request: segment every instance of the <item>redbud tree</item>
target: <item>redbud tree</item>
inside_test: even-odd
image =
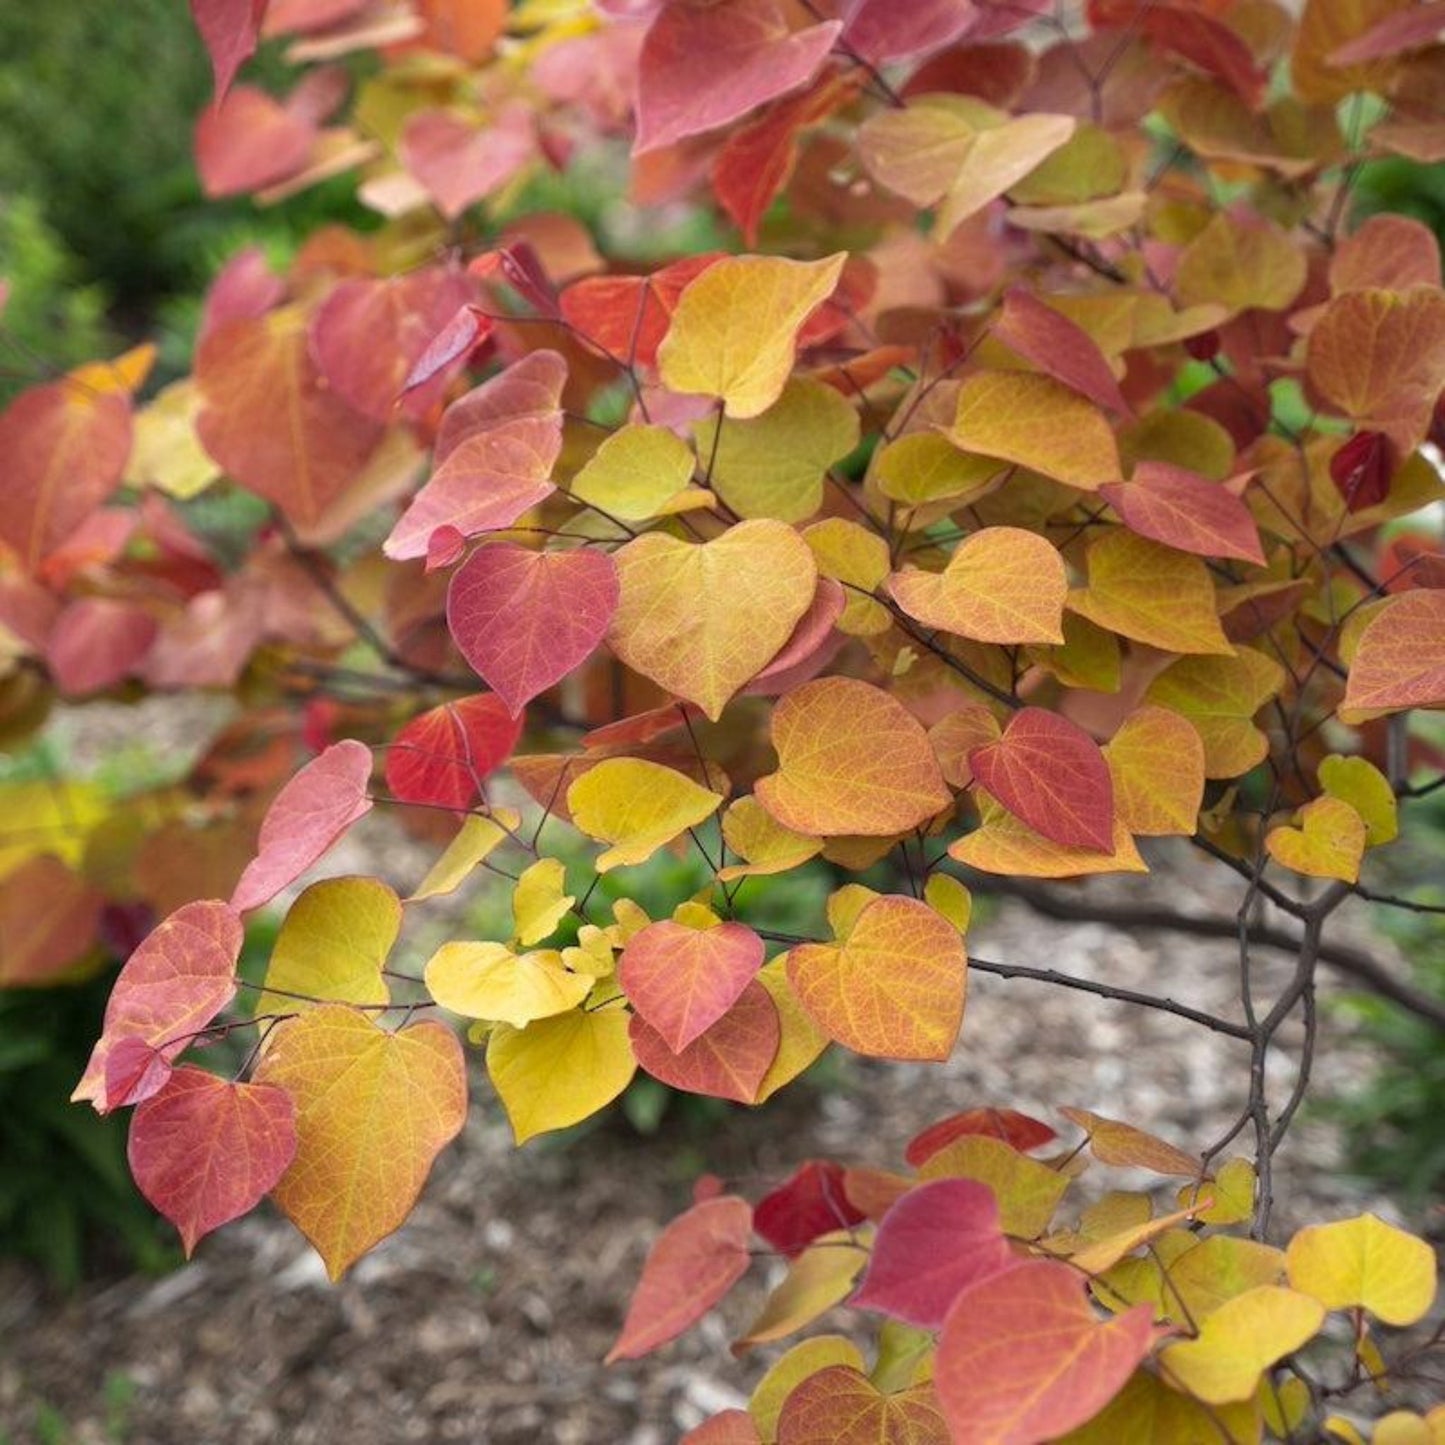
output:
[[[1320,969],[1333,966],[1441,1024],[1443,1007],[1329,936],[1331,919],[1445,772],[1429,711],[1445,706],[1445,567],[1438,527],[1445,308],[1438,243],[1418,221],[1352,210],[1359,169],[1379,157],[1445,161],[1441,6],[1361,0],[1105,0],[451,0],[191,0],[217,79],[194,145],[205,191],[270,201],[344,173],[377,225],[319,230],[279,272],[255,250],[231,258],[208,293],[189,375],[147,394],[148,348],[31,387],[0,418],[0,721],[22,737],[56,699],[200,689],[233,691],[252,708],[180,782],[129,800],[121,826],[85,788],[10,796],[36,837],[0,853],[1,982],[53,982],[119,917],[140,931],[75,1097],[104,1112],[132,1105],[132,1170],[187,1246],[270,1197],[339,1275],[403,1222],[468,1108],[466,1049],[476,1049],[519,1144],[604,1110],[640,1071],[676,1089],[759,1106],[833,1046],[878,1059],[937,1061],[962,1047],[970,970],[1090,992],[1183,1017],[1248,1059],[1248,1103],[1226,1136],[1193,1153],[1074,1101],[1049,1121],[976,1100],[913,1140],[899,1173],[814,1159],[755,1204],[709,1180],[648,1258],[612,1357],[640,1357],[681,1333],[767,1252],[789,1263],[739,1347],[784,1340],[845,1300],[879,1326],[872,1356],[840,1334],[796,1344],[751,1399],[692,1433],[695,1443],[1361,1440],[1362,1397],[1417,1375],[1430,1344],[1389,1336],[1430,1314],[1436,1270],[1428,1245],[1368,1214],[1272,1239],[1273,1159],[1308,1089]],[[1171,836],[1239,876],[1238,916],[1163,918],[1234,949],[1238,1008],[1211,1014],[1166,970],[1152,995],[967,952],[972,877],[1088,912],[1048,880],[1143,872]],[[376,806],[396,810],[436,851],[422,879],[348,876],[292,887]],[[510,894],[511,933],[392,956],[404,915],[483,886]],[[700,859],[709,881],[653,917],[629,893],[628,876],[664,848]],[[826,864],[839,881],[811,932],[785,935],[760,923],[761,901]],[[291,897],[262,983],[237,979],[245,918]],[[300,70],[284,97],[236,78],[266,37]],[[1169,1185],[1065,1204],[1087,1162]],[[1374,1429],[1377,1442],[1438,1440],[1443,1418],[1397,1409]],[[205,496],[247,497],[242,544],[203,525]],[[1284,1091],[1266,1068],[1282,1028],[1303,1021],[1306,1046]],[[202,1044],[246,1039],[240,1070],[208,1069]],[[1251,960],[1284,949],[1294,970],[1268,988]]]

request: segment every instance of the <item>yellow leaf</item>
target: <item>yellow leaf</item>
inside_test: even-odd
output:
[[[948,845],[949,857],[981,871],[1022,877],[1063,878],[1110,872],[1148,872],[1147,868],[1123,822],[1116,817],[1114,825],[1114,851],[1107,853],[1060,844],[1039,834],[986,794],[979,800],[981,827]]]
[[[1434,1445],[1439,1437],[1425,1417],[1411,1411],[1397,1410],[1385,1415],[1376,1422],[1370,1438],[1371,1445]]]
[[[1260,1438],[1259,1410],[1252,1401],[1209,1408],[1169,1387],[1150,1370],[1141,1368],[1131,1377],[1121,1392],[1099,1413],[1086,1424],[1059,1438],[1055,1445],[1125,1445],[1126,1441],[1152,1445],[1254,1445]]]
[[[1311,1339],[1322,1326],[1326,1312],[1317,1300],[1291,1289],[1267,1285],[1252,1289],[1224,1303],[1203,1321],[1198,1338],[1167,1346],[1160,1354],[1160,1367],[1172,1383],[1205,1403],[1219,1405],[1250,1399],[1264,1370]]]
[[[1168,1266],[1168,1279],[1162,1294],[1165,1316],[1180,1322],[1201,1321],[1230,1300],[1257,1287],[1281,1282],[1284,1262],[1282,1251],[1249,1240],[1217,1233],[1185,1249]]]
[[[920,207],[930,207],[942,199],[959,175],[980,129],[1000,124],[1005,114],[972,97],[944,94],[912,96],[904,107],[881,110],[864,122],[857,133],[858,153],[876,181]]]
[[[834,891],[826,903],[826,920],[835,940],[842,942],[851,934],[863,910],[882,895],[875,890],[861,884],[849,883]]]
[[[1192,1205],[1176,1212],[1137,1224],[1090,1243],[1070,1255],[1070,1264],[1090,1275],[1101,1274],[1127,1255],[1179,1224],[1194,1217],[1198,1212]]]
[[[1391,841],[1398,835],[1398,804],[1394,792],[1385,776],[1364,757],[1336,755],[1323,759],[1318,768],[1319,781],[1327,794],[1348,804],[1357,812],[1366,826],[1366,847],[1375,847]]]
[[[449,1028],[430,1020],[391,1032],[355,1009],[329,1003],[278,1026],[252,1081],[280,1087],[293,1099],[298,1151],[271,1197],[320,1252],[332,1281],[338,1280],[356,1259],[400,1226],[411,1212],[437,1153],[462,1129],[467,1105],[466,1073],[460,1046]]]
[[[1183,715],[1148,703],[1132,712],[1103,750],[1113,784],[1116,813],[1132,834],[1149,836],[1192,835],[1195,831],[1205,783],[1204,746],[1197,730]]]
[[[1189,719],[1198,731],[1205,745],[1205,771],[1208,778],[1234,778],[1247,772],[1264,758],[1269,745],[1266,736],[1252,721],[1256,713],[1280,691],[1286,676],[1279,663],[1250,647],[1240,647],[1233,657],[1185,657],[1168,667],[1147,689],[1144,700],[1172,709]]]
[[[819,574],[843,583],[845,587],[845,606],[834,625],[841,631],[850,635],[871,636],[887,630],[893,623],[887,609],[867,594],[874,592],[888,574],[891,566],[887,543],[880,535],[853,521],[843,518],[830,518],[806,528],[802,536],[814,556]]]
[[[635,424],[625,426],[607,437],[573,479],[568,491],[573,498],[598,508],[607,515],[630,521],[646,520],[663,514],[672,498],[690,483],[696,461],[690,448],[672,432],[663,426]]]
[[[1428,1313],[1436,1294],[1436,1262],[1429,1244],[1367,1213],[1348,1220],[1302,1228],[1291,1241],[1285,1253],[1290,1283],[1332,1310],[1361,1307],[1386,1324],[1400,1327],[1414,1324]]]
[[[766,1372],[753,1391],[747,1408],[762,1438],[769,1445],[776,1441],[778,1421],[786,1398],[804,1379],[830,1366],[840,1365],[861,1371],[865,1369],[864,1360],[856,1344],[842,1335],[823,1335],[804,1340],[787,1350]]]
[[[927,626],[985,642],[1005,644],[1063,643],[1062,625],[1068,582],[1063,559],[1055,547],[1039,535],[1015,527],[990,527],[971,534],[952,554],[942,574],[909,567],[893,575],[888,588],[905,613]]]
[[[520,815],[510,809],[498,809],[493,816],[468,816],[455,836],[407,901],[417,901],[453,892],[490,853],[520,827]]]
[[[929,1157],[919,1169],[919,1178],[925,1181],[948,1178],[972,1179],[984,1184],[992,1191],[998,1203],[1001,1229],[1008,1235],[1022,1239],[1036,1239],[1045,1232],[1071,1181],[1068,1175],[1018,1152],[1003,1141],[982,1135],[965,1135],[949,1143]]]
[[[534,1022],[523,1030],[500,1024],[490,1035],[486,1057],[488,1073],[506,1111],[518,1145],[540,1133],[567,1127],[595,1114],[623,1093],[637,1068],[628,1035],[628,1011],[617,1006],[591,1010],[575,1010]]]
[[[939,209],[935,234],[942,241],[961,223],[1022,180],[1070,139],[1077,123],[1073,116],[1033,113],[1010,118],[997,126],[979,130]]]
[[[671,391],[720,397],[729,417],[751,418],[767,410],[780,397],[795,361],[797,333],[811,312],[834,291],[847,258],[844,252],[811,263],[770,256],[727,257],[708,268],[684,289],[657,357],[662,381]]]
[[[278,933],[265,976],[266,989],[256,1000],[255,1014],[303,1012],[325,1001],[375,1006],[391,1001],[382,970],[400,929],[403,910],[395,892],[372,876],[323,880],[306,888],[292,905]]]
[[[542,858],[524,870],[515,884],[512,902],[515,936],[525,947],[538,943],[553,933],[575,901],[575,896],[564,893],[565,879],[565,865],[557,858]]]
[[[1220,210],[1181,253],[1175,279],[1175,298],[1184,306],[1208,303],[1222,304],[1231,315],[1253,308],[1275,311],[1287,310],[1304,287],[1307,271],[1305,254],[1294,240],[1279,224],[1256,217],[1244,221]]]
[[[1115,436],[1103,412],[1071,389],[1041,374],[1010,371],[978,371],[967,377],[960,390],[950,439],[963,450],[1005,459],[1081,490],[1092,491],[1106,483],[1120,481],[1122,474]]]
[[[578,942],[576,946],[562,948],[561,954],[564,964],[575,973],[584,974],[597,979],[610,977],[615,969],[614,952],[605,930],[590,924],[583,924],[578,931]]]
[[[857,411],[835,388],[809,378],[795,377],[789,380],[778,400],[758,416],[748,419],[709,417],[695,426],[698,454],[706,470],[708,485],[741,518],[770,518],[789,523],[801,522],[817,512],[823,500],[825,474],[829,467],[857,447],[860,429]]]
[[[783,1281],[772,1291],[756,1318],[732,1346],[734,1354],[741,1354],[752,1347],[786,1337],[847,1297],[857,1276],[870,1256],[867,1250],[854,1242],[854,1234],[840,1230],[819,1237],[791,1262]]]
[[[798,1001],[787,975],[785,954],[766,964],[756,977],[767,991],[777,1011],[780,1028],[780,1039],[777,1051],[757,1090],[754,1102],[760,1104],[810,1067],[828,1046],[829,1040]]]
[[[891,695],[855,678],[831,677],[804,684],[783,697],[773,712],[771,732],[780,770],[756,782],[755,793],[765,809],[785,827],[810,836],[854,835],[883,838],[915,827],[950,805],[951,799],[923,726]]]
[[[607,641],[624,663],[674,694],[696,703],[715,721],[731,697],[777,655],[814,599],[818,572],[810,550],[792,527],[772,519],[742,521],[711,541],[697,545],[655,531],[632,540],[615,554],[620,593],[618,606],[610,625]]]
[[[1231,655],[1235,651],[1220,627],[1214,590],[1204,561],[1124,530],[1113,530],[1091,543],[1087,550],[1088,586],[1069,593],[1068,607],[1110,631],[1170,653]]]
[[[818,854],[823,847],[821,839],[794,832],[776,821],[755,798],[750,795],[734,800],[723,815],[722,829],[725,845],[744,860],[742,864],[726,866],[718,871],[718,881],[729,882],[742,877],[774,874],[790,870]]]
[[[940,502],[949,502],[961,506],[991,490],[1007,466],[1000,459],[964,453],[944,435],[927,431],[907,434],[880,447],[872,459],[872,478],[882,495],[916,509]]]
[[[613,845],[601,854],[596,865],[600,873],[617,866],[642,863],[662,846],[712,815],[723,801],[722,795],[707,790],[675,770],[645,759],[609,758],[592,768],[568,788],[567,805],[576,826],[590,837]]]
[[[135,487],[153,487],[180,501],[190,500],[219,478],[222,472],[200,444],[194,424],[202,402],[192,381],[183,379],[164,388],[135,416],[133,448],[126,468],[126,480]]]
[[[1323,1428],[1327,1437],[1331,1440],[1341,1441],[1348,1445],[1368,1445],[1366,1439],[1351,1422],[1337,1415],[1328,1415],[1323,1422]]]
[[[1116,636],[1076,613],[1065,612],[1062,624],[1064,644],[1052,647],[1037,645],[1027,647],[1026,654],[1029,662],[1038,666],[1065,686],[1116,694],[1121,686],[1121,648]]]
[[[1207,1199],[1213,1201],[1199,1211],[1198,1216],[1205,1223],[1221,1225],[1245,1222],[1253,1217],[1256,1177],[1253,1165],[1242,1156],[1228,1159],[1217,1171],[1214,1178],[1182,1187],[1177,1196],[1180,1207],[1191,1207]]]
[[[425,965],[424,978],[428,990],[440,1006],[467,1018],[507,1023],[517,1028],[573,1009],[587,997],[594,981],[591,976],[575,974],[565,969],[559,952],[547,950],[518,955],[496,942],[452,942],[442,945]]]
[[[84,854],[88,835],[109,813],[102,790],[88,782],[35,781],[0,783],[0,815],[5,821],[0,834],[0,877],[30,858],[42,854],[52,854],[68,865],[80,864]]]
[[[143,386],[151,371],[157,355],[157,347],[152,343],[146,342],[109,361],[86,363],[69,373],[70,377],[87,390],[100,393],[120,392],[132,394]]]
[[[940,872],[933,872],[925,885],[924,896],[925,902],[953,925],[961,935],[967,934],[972,912],[972,898],[969,890],[961,881],[951,875]]]
[[[1276,862],[1300,874],[1349,882],[1356,882],[1366,843],[1366,824],[1354,808],[1337,797],[1325,796],[1313,800],[1297,812],[1298,826],[1280,826],[1271,830],[1265,840],[1266,850]]]
[[[1257,1398],[1265,1425],[1276,1436],[1282,1439],[1290,1439],[1307,1418],[1312,1407],[1309,1386],[1296,1375],[1277,1381],[1267,1376],[1261,1383]]]

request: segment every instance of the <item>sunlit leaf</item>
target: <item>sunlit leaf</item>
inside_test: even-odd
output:
[[[1130,713],[1103,751],[1113,783],[1117,815],[1132,834],[1148,836],[1190,835],[1195,831],[1205,785],[1205,749],[1197,728],[1179,713],[1147,703]]]
[[[596,860],[599,873],[617,866],[643,862],[665,844],[713,814],[723,801],[722,796],[698,785],[685,775],[657,763],[636,758],[606,759],[588,771],[567,789],[567,803],[574,823],[588,836],[612,845]]]
[[[1436,1266],[1429,1244],[1368,1213],[1344,1221],[1304,1227],[1292,1238],[1285,1255],[1291,1286],[1312,1296],[1330,1310],[1361,1307],[1388,1325],[1403,1326],[1414,1324],[1428,1313],[1436,1294]]]
[[[439,1005],[464,1017],[506,1023],[521,1030],[535,1020],[549,1018],[575,1008],[591,991],[593,978],[567,971],[558,952],[540,951],[518,955],[505,945],[492,942],[452,942],[441,945],[425,966],[424,976],[427,989]]]
[[[728,1010],[679,1051],[671,1048],[661,1034],[638,1013],[632,1016],[629,1034],[633,1051],[641,1068],[665,1084],[684,1091],[744,1103],[754,1103],[763,1080],[778,1052],[781,1036],[780,1018],[769,991],[755,980],[747,984]]]
[[[1334,796],[1323,796],[1308,803],[1297,812],[1297,826],[1281,825],[1266,834],[1265,845],[1270,856],[1281,865],[1306,876],[1334,879],[1351,883],[1357,881],[1367,839],[1366,826],[1359,813],[1348,803]]]
[[[947,1445],[951,1438],[931,1385],[913,1386],[891,1394],[879,1390],[860,1370],[844,1365],[830,1365],[801,1382],[784,1403],[778,1421],[778,1445],[886,1445]]]

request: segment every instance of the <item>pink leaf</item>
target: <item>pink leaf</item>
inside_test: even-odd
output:
[[[460,307],[431,339],[412,365],[403,382],[402,393],[408,393],[441,375],[450,375],[493,330],[493,321],[480,307],[470,303]]]
[[[305,167],[317,136],[316,127],[292,112],[265,92],[250,86],[237,86],[219,104],[202,112],[195,131],[195,158],[203,190],[212,199],[250,192],[287,179]]]
[[[443,110],[416,111],[406,122],[401,141],[401,157],[407,168],[428,193],[447,220],[454,220],[475,203],[499,189],[538,154],[533,115],[525,106],[507,106],[491,126],[480,125]]]
[[[842,38],[849,50],[873,64],[924,58],[969,33],[979,16],[973,0],[910,0],[905,5],[897,0],[854,0],[848,11]]]
[[[531,698],[558,682],[589,657],[603,639],[618,604],[619,586],[612,558],[598,551],[534,552],[507,543],[481,547],[458,569],[450,584],[447,606],[448,626],[465,659],[516,715]]]
[[[231,906],[239,913],[264,905],[318,860],[356,820],[365,815],[373,805],[366,792],[372,769],[372,754],[365,744],[353,739],[336,743],[300,770],[282,789],[270,805],[259,831],[259,852],[245,870],[232,896]]]
[[[748,1243],[753,1212],[744,1199],[726,1195],[698,1203],[671,1223],[652,1245],[619,1338],[607,1355],[606,1362],[641,1357],[679,1335],[715,1305],[750,1266]]]
[[[961,1290],[1012,1267],[1017,1262],[1000,1227],[998,1206],[991,1190],[974,1179],[941,1179],[911,1190],[890,1209],[881,1222],[863,1283],[851,1303],[927,1329],[938,1329]]]
[[[1169,462],[1145,461],[1139,463],[1129,483],[1106,483],[1099,492],[1119,514],[1131,531],[1183,551],[1206,557],[1228,557],[1263,565],[1265,560],[1256,524],[1247,506],[1225,486]]]
[[[129,675],[151,647],[159,631],[155,617],[136,604],[103,597],[81,597],[64,609],[56,620],[47,642],[47,660],[59,691],[70,698],[105,691]]]
[[[634,1053],[643,1070],[675,1089],[752,1104],[782,1041],[779,1015],[770,995],[762,984],[753,980],[746,987],[730,1009],[682,1050],[672,1050],[659,1032],[637,1012],[631,1017],[629,1031]]]
[[[255,53],[261,22],[266,9],[266,0],[189,0],[192,16],[211,59],[217,103],[223,100],[239,68]]]
[[[283,280],[271,271],[262,248],[253,246],[237,252],[221,269],[207,292],[197,336],[197,348],[212,334],[231,321],[258,318],[277,305],[285,295],[286,288]]]
[[[991,330],[992,336],[1049,376],[1102,407],[1124,415],[1133,414],[1099,346],[1079,325],[1017,285],[1008,291],[1003,306]]]
[[[521,721],[512,717],[498,696],[482,694],[438,706],[412,719],[400,730],[387,753],[385,773],[388,788],[399,801],[456,809],[466,809],[478,796],[483,780],[509,757],[520,735]]]
[[[754,1207],[753,1230],[776,1249],[790,1257],[798,1255],[818,1237],[862,1222],[867,1217],[849,1202],[844,1187],[844,1169],[833,1161],[809,1160],[799,1167],[785,1183],[764,1196]]]
[[[235,967],[244,934],[237,910],[216,899],[187,904],[166,918],[128,959],[116,981],[106,1011],[102,1032],[71,1101],[90,1100],[101,1114],[127,1101],[110,1096],[107,1079],[108,1056],[122,1040],[137,1040],[158,1052],[168,1063],[189,1044],[193,1035],[207,1026],[235,993]],[[128,1050],[130,1065],[123,1071],[131,1084],[142,1082],[148,1074],[132,1048]]]
[[[127,1155],[136,1183],[150,1203],[179,1229],[187,1257],[203,1235],[249,1211],[272,1189],[291,1162],[296,1150],[295,1112],[290,1096],[272,1085],[231,1082],[193,1067],[177,1069],[161,1092],[140,1105],[131,1124]]]

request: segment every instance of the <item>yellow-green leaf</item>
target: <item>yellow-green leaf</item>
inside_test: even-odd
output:
[[[1348,804],[1359,814],[1366,827],[1366,847],[1374,847],[1392,841],[1398,834],[1398,806],[1395,794],[1384,774],[1364,757],[1336,755],[1323,759],[1318,768],[1319,781],[1327,794]]]
[[[747,1330],[734,1342],[733,1351],[739,1355],[754,1346],[780,1339],[803,1327],[850,1294],[857,1275],[869,1258],[868,1251],[859,1245],[848,1231],[838,1231],[820,1236],[790,1263],[786,1276],[772,1292]]]
[[[592,768],[568,788],[567,805],[576,826],[588,836],[612,845],[598,857],[597,870],[604,873],[615,866],[642,863],[665,844],[712,815],[723,801],[723,796],[704,788],[681,773],[657,763],[641,759],[609,758]]]
[[[801,1381],[830,1366],[839,1365],[863,1371],[865,1367],[863,1358],[856,1344],[842,1335],[823,1335],[801,1341],[785,1352],[766,1372],[753,1391],[747,1408],[765,1444],[772,1445],[776,1441],[778,1420],[787,1397]]]
[[[1324,796],[1311,801],[1297,812],[1298,826],[1279,826],[1269,832],[1265,840],[1266,850],[1276,862],[1300,874],[1352,883],[1358,880],[1360,865],[1366,845],[1366,825],[1358,812],[1349,804],[1334,796]]]
[[[639,521],[659,516],[669,510],[668,504],[688,485],[696,461],[690,448],[665,426],[632,424],[608,436],[574,478],[568,491],[576,499],[595,506],[608,515],[630,521]]]
[[[1036,1239],[1045,1232],[1070,1182],[1070,1176],[1022,1154],[1003,1141],[983,1135],[963,1135],[936,1151],[918,1169],[921,1180],[964,1178],[984,1183],[993,1193],[999,1206],[1000,1226],[1007,1235],[1023,1239]]]
[[[1368,1212],[1349,1220],[1306,1227],[1298,1232],[1287,1247],[1286,1260],[1291,1284],[1332,1310],[1361,1307],[1386,1324],[1400,1327],[1414,1324],[1428,1313],[1436,1294],[1436,1263],[1430,1245]]]

